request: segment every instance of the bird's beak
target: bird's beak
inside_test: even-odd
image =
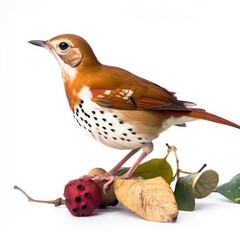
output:
[[[34,45],[46,48],[49,48],[47,42],[46,41],[38,40],[32,40],[30,41],[29,42],[29,43]]]

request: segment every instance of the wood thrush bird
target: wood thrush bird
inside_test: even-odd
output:
[[[82,38],[76,35],[68,34],[63,34],[55,37],[47,41],[33,40],[29,43],[46,48],[51,51],[59,63],[62,73],[66,93],[71,110],[80,127],[89,135],[100,142],[110,147],[120,149],[132,149],[109,173],[109,179],[116,174],[117,170],[132,156],[142,148],[142,152],[138,159],[124,176],[125,178],[129,178],[133,172],[140,163],[153,149],[152,141],[159,136],[159,134],[174,125],[185,126],[185,123],[197,119],[201,119],[231,126],[240,129],[239,125],[207,112],[203,109],[193,108],[194,104],[190,102],[178,100],[173,93],[162,87],[152,82],[137,76],[123,69],[111,66],[104,65],[99,62],[89,44]]]

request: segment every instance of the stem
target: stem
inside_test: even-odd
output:
[[[204,164],[203,165],[198,171],[199,174],[207,165],[206,163]]]
[[[42,203],[54,204],[54,206],[58,206],[65,205],[65,200],[61,198],[58,198],[54,200],[38,200],[34,199],[27,194],[24,190],[19,187],[15,185],[14,188],[14,189],[18,190],[24,194],[27,198],[29,202],[33,202]]]
[[[179,173],[188,174],[192,174],[194,172],[186,171],[179,169]]]
[[[173,151],[175,156],[176,162],[176,172],[174,176],[173,175],[173,179],[177,178],[178,180],[180,176],[180,172],[184,172],[181,170],[180,171],[179,161],[178,157],[176,151],[177,153],[177,148],[174,146],[170,146],[167,142],[166,145],[168,148],[168,154],[172,151]]]
[[[166,145],[168,148],[168,154],[172,151],[173,151],[175,156],[176,162],[176,172],[174,176],[173,175],[173,179],[177,178],[177,181],[180,177],[180,173],[188,174],[192,174],[194,172],[185,171],[180,169],[179,158],[178,160],[177,152],[177,148],[174,146],[170,146],[167,142]],[[199,173],[200,173],[207,165],[208,164],[203,164],[203,166],[196,172]]]

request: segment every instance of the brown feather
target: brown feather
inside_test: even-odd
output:
[[[153,110],[178,110],[189,111],[185,106],[183,101],[179,101],[174,95],[174,94],[156,84],[144,79],[137,76],[127,71],[120,68],[113,67],[103,65],[96,71],[92,71],[91,78],[88,83],[93,93],[93,101],[102,106],[106,106],[106,99],[107,101],[107,106],[119,109],[132,110],[130,109]],[[125,96],[127,95],[118,96],[123,91],[127,91],[127,90],[131,91],[133,95]],[[108,95],[104,93],[107,89],[112,92]],[[97,94],[99,89],[102,90],[102,94]],[[95,82],[93,84],[92,78]]]
[[[190,117],[198,119],[206,120],[226,125],[240,129],[240,125],[239,125],[228,120],[213,114],[205,111],[201,109],[191,109],[191,112],[190,112],[186,114],[189,118]]]
[[[141,114],[143,113],[142,119],[146,119],[144,113],[147,113],[148,117],[155,115],[153,119],[156,125],[158,125],[166,119],[172,116],[179,118],[183,116],[195,119],[202,119],[231,126],[233,127],[240,128],[239,125],[200,109],[191,108],[194,103],[179,100],[175,97],[175,93],[171,92],[164,88],[152,82],[137,76],[123,69],[115,67],[103,65],[98,61],[90,45],[83,39],[75,35],[62,35],[60,39],[70,39],[75,48],[69,53],[69,56],[65,56],[68,64],[72,66],[77,66],[78,71],[74,81],[69,81],[65,79],[65,88],[70,107],[73,109],[75,105],[79,103],[80,100],[78,94],[80,90],[83,86],[87,86],[92,92],[92,100],[100,106],[124,110],[141,110]],[[80,60],[83,55],[83,59],[80,65],[78,66]],[[74,50],[77,48],[81,49],[81,51]],[[74,58],[71,60],[66,58],[67,57]],[[129,111],[130,117],[132,116],[131,111]],[[54,37],[50,42],[54,41]]]

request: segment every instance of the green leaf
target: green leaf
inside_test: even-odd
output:
[[[218,174],[216,171],[212,170],[206,170],[206,171],[198,173],[194,179],[192,186],[193,190],[194,197],[199,199],[202,198],[206,197],[216,189],[218,182],[219,179]]]
[[[240,174],[235,175],[230,181],[217,187],[215,191],[221,194],[230,200],[237,203],[240,203]]]
[[[180,177],[177,181],[176,186],[175,184],[175,189],[174,193],[178,207],[179,210],[188,211],[193,211],[195,208],[195,197],[194,197],[192,185],[193,181],[197,174],[191,174],[189,175],[184,177]]]
[[[118,171],[116,175],[116,176],[120,176],[126,173],[130,168],[128,167],[121,167]]]
[[[140,176],[144,178],[144,179],[148,179],[160,176],[164,178],[169,184],[172,182],[173,178],[173,171],[171,165],[166,161],[166,157],[162,158],[160,158],[152,159],[139,165],[136,169],[133,174],[133,177],[137,177]]]
[[[193,211],[195,208],[195,198],[203,198],[207,196],[214,191],[218,183],[218,173],[213,170],[206,170],[206,171],[198,173],[193,173],[187,176],[179,178],[176,184],[174,193],[178,206],[179,210],[189,211]]]
[[[163,158],[157,158],[149,160],[139,165],[133,173],[132,176],[135,177],[141,177],[145,179],[148,179],[160,176],[164,178],[169,184],[172,182],[173,178],[173,171],[171,165],[166,161],[168,154]],[[128,168],[122,168],[118,171],[117,175],[119,176],[122,175],[130,169]]]

